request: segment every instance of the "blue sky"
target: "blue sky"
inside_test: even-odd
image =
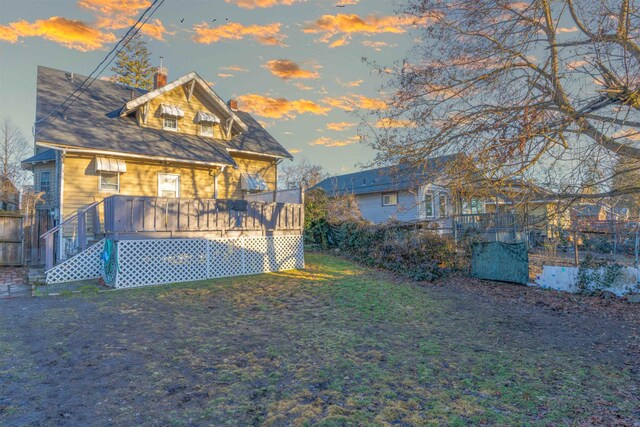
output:
[[[198,72],[223,99],[238,98],[241,109],[251,111],[284,146],[298,158],[304,157],[323,166],[332,174],[354,171],[374,157],[372,149],[357,141],[359,116],[379,104],[384,95],[378,92],[383,79],[362,61],[362,56],[387,66],[402,58],[413,44],[413,26],[409,19],[394,15],[399,3],[382,0],[343,0],[338,8],[334,0],[166,0],[144,29],[155,66],[162,54],[171,80],[192,71]],[[88,75],[148,4],[151,0],[18,0],[0,0],[0,115],[9,116],[30,136],[34,119],[36,66],[42,65]]]

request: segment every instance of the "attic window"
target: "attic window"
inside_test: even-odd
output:
[[[175,117],[163,117],[163,129],[166,130],[177,131],[177,118]]]

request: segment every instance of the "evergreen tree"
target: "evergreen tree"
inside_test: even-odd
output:
[[[118,55],[115,66],[110,69],[115,73],[114,80],[116,82],[130,87],[151,90],[153,89],[153,76],[157,69],[150,64],[150,53],[147,47],[146,41],[142,40],[139,34],[131,38],[123,50]]]

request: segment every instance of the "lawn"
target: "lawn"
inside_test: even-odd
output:
[[[410,282],[329,255],[308,254],[306,270],[119,291],[5,301],[0,304],[0,425],[406,425],[633,425],[640,420],[640,361],[627,351],[637,338],[638,325],[621,319],[586,313],[563,312],[522,302],[510,303],[445,282],[429,285]]]

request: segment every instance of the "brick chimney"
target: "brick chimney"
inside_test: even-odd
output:
[[[166,85],[167,83],[167,69],[163,67],[159,67],[157,71],[154,75],[154,89],[157,89]]]
[[[238,101],[235,99],[230,99],[228,102],[228,104],[229,108],[233,111],[238,111]]]

